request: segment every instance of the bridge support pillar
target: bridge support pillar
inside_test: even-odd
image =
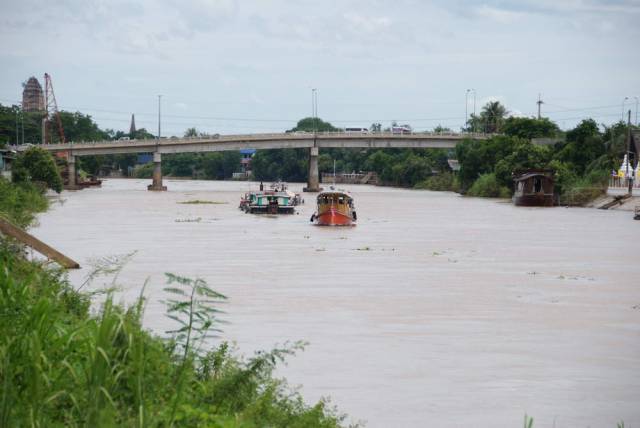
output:
[[[161,158],[161,153],[157,152],[153,153],[154,168],[152,178],[152,184],[148,186],[148,191],[166,191],[167,187],[163,185],[162,181]]]
[[[309,166],[307,187],[303,188],[303,192],[318,192],[322,190],[319,185],[318,157],[319,152],[318,147],[311,147],[309,155]]]
[[[67,184],[63,187],[68,190],[75,190],[79,188],[77,184],[76,156],[69,154],[67,158],[67,167],[68,177]]]

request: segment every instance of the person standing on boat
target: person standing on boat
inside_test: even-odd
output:
[[[262,190],[263,192],[263,186],[264,188],[263,183],[261,180],[259,188],[261,192]]]

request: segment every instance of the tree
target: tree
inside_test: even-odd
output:
[[[298,121],[297,125],[288,132],[302,131],[311,132],[317,131],[318,132],[337,131],[338,129],[328,122],[324,122],[321,118],[306,117]]]
[[[549,138],[557,136],[560,132],[558,126],[547,118],[536,119],[534,118],[510,117],[505,120],[502,130],[504,134],[525,139],[540,138],[547,137]]]
[[[453,131],[451,129],[447,127],[443,127],[443,126],[439,124],[433,130],[433,132],[438,133],[448,133]]]
[[[504,123],[505,118],[509,112],[506,109],[499,101],[489,101],[482,109],[479,116],[472,114],[467,123],[466,131],[476,132],[495,133],[500,132]]]
[[[606,147],[596,122],[592,119],[585,119],[573,129],[567,132],[566,137],[567,142],[563,145],[555,157],[559,161],[572,165],[578,175],[583,175],[589,164],[606,153]]]
[[[59,194],[62,190],[63,185],[61,176],[54,159],[50,153],[38,147],[32,147],[19,154],[12,167],[12,178],[14,182],[40,182],[45,184],[47,188],[53,189]]]
[[[186,130],[184,134],[184,137],[188,138],[191,137],[197,137],[199,134],[196,128],[195,127],[191,127]]]

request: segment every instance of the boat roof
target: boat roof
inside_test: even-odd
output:
[[[533,177],[543,177],[548,179],[552,179],[552,176],[549,175],[549,173],[539,172],[529,172],[531,173],[526,173],[517,177],[514,178],[514,181],[523,181]]]
[[[351,196],[347,191],[339,190],[331,190],[329,191],[323,191],[318,194],[318,197],[332,195],[341,195],[346,196],[351,198]]]

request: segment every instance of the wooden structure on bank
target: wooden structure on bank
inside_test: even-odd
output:
[[[558,199],[554,189],[554,171],[549,169],[529,169],[524,171],[518,171],[514,172],[513,177],[515,184],[515,192],[513,196],[513,203],[517,206],[552,206],[557,205]]]
[[[79,264],[33,236],[0,216],[0,233],[15,239],[20,242],[32,248],[45,256],[49,259],[53,260],[65,268],[70,269],[76,269],[81,268]]]
[[[376,173],[372,171],[368,172],[352,173],[340,173],[336,174],[330,173],[321,173],[321,182],[329,184],[335,183],[336,184],[368,184],[377,185],[379,182],[378,177]]]

